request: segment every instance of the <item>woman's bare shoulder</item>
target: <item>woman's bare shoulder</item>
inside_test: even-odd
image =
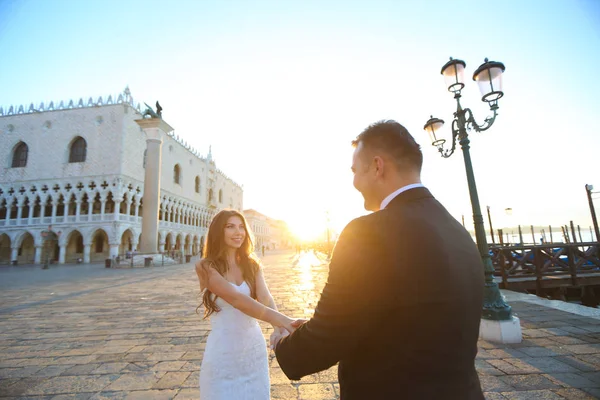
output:
[[[195,263],[195,269],[197,273],[210,273],[211,270],[215,268],[215,263],[211,260],[206,259],[202,259]]]

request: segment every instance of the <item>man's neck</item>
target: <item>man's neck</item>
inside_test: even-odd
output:
[[[409,183],[404,183],[400,186],[398,186],[394,189],[389,192],[382,200],[380,206],[380,210],[385,208],[395,197],[404,191],[410,189],[415,186],[423,186],[419,178]]]

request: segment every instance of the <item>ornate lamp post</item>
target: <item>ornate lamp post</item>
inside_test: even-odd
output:
[[[450,58],[441,71],[449,91],[454,94],[457,106],[452,123],[452,145],[450,149],[444,149],[445,139],[439,138],[438,133],[445,121],[431,116],[423,128],[429,133],[432,145],[437,147],[442,157],[448,158],[455,152],[457,140],[462,147],[470,196],[477,244],[484,266],[485,279],[484,288],[484,299],[480,335],[483,339],[508,343],[520,342],[522,338],[519,320],[513,316],[511,308],[505,301],[493,279],[494,269],[490,257],[471,160],[468,132],[473,131],[480,132],[489,129],[493,124],[497,115],[498,101],[503,95],[502,88],[502,77],[505,67],[502,63],[490,61],[486,58],[484,63],[478,67],[473,76],[473,80],[477,82],[480,88],[483,101],[488,103],[493,114],[480,125],[475,121],[472,111],[468,108],[463,108],[460,102],[461,92],[464,87],[464,72],[466,65],[464,61]]]

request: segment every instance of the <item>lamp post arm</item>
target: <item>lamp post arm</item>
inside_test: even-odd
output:
[[[447,150],[448,149],[444,150],[441,145],[438,149],[440,153],[440,155],[444,158],[449,158],[454,152],[456,148],[457,137],[459,131],[457,125],[458,122],[455,118],[452,123],[452,145],[451,149]]]
[[[466,119],[466,123],[469,128],[474,130],[480,132],[484,131],[490,128],[493,124],[497,116],[497,112],[498,106],[496,105],[491,107],[492,112],[493,110],[493,115],[485,118],[484,123],[480,125],[476,122],[472,112],[468,107],[462,111],[469,116]]]

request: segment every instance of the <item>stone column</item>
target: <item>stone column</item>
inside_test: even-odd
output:
[[[130,214],[132,201],[128,198],[128,199],[126,203],[126,215],[129,216]]]
[[[159,243],[159,247],[158,249],[159,253],[163,253],[165,250],[165,242],[161,242]]]
[[[118,256],[119,252],[119,243],[115,244],[116,243],[111,243],[110,245],[109,243],[110,249],[110,257],[111,259]]]
[[[64,245],[59,245],[59,258],[58,262],[59,264],[63,264],[65,263],[66,253],[66,248],[67,248],[66,244],[62,244]]]
[[[52,224],[55,223],[56,219],[57,209],[57,200],[56,202],[54,198],[52,200],[52,213],[51,218]]]
[[[157,253],[158,233],[158,212],[160,204],[160,185],[162,146],[163,141],[162,137],[168,132],[174,130],[161,118],[138,119],[136,122],[144,131],[146,135],[147,150],[143,199],[144,204],[142,214],[142,231],[141,236],[140,251],[144,253]]]
[[[21,223],[22,214],[23,208],[23,204],[18,204],[17,215],[17,225],[20,225]]]
[[[120,209],[121,202],[119,201],[120,202],[115,201],[114,204],[115,208],[114,209],[114,219],[115,221],[119,221]]]
[[[35,245],[34,248],[35,249],[34,256],[34,263],[36,264],[40,264],[41,262],[42,246],[40,245]]]
[[[11,262],[17,260],[18,258],[18,247],[12,247],[11,250]]]
[[[79,219],[81,211],[81,200],[77,199],[76,202],[76,212],[75,217],[76,215],[76,221],[79,222]]]
[[[86,264],[90,263],[90,255],[91,245],[89,244],[84,244],[83,259],[83,263],[87,263]]]

